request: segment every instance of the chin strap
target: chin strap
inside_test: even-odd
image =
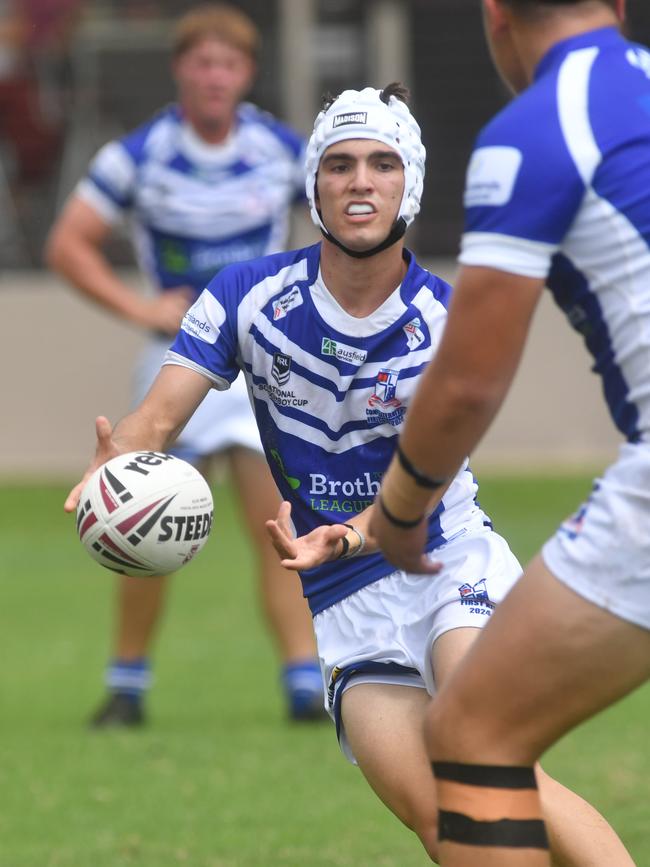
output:
[[[407,226],[405,219],[401,216],[394,224],[390,232],[384,241],[369,250],[359,251],[353,250],[347,247],[332,235],[321,224],[321,232],[326,239],[338,247],[349,256],[360,259],[366,258],[376,254],[391,246],[404,236]]]

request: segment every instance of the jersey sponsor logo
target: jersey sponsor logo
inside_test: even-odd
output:
[[[367,124],[367,112],[355,112],[353,113],[347,113],[334,116],[333,121],[333,129],[344,125],[353,124]]]
[[[458,587],[461,605],[467,606],[471,606],[478,609],[484,609],[479,613],[487,613],[493,609],[495,605],[489,598],[486,583],[486,579],[482,579],[474,584],[467,582]]]
[[[285,468],[284,462],[278,450],[274,449],[270,449],[270,455],[276,463],[282,476],[292,490],[296,490],[300,487],[301,483],[300,479],[290,476],[287,472]]]
[[[273,302],[273,319],[277,320],[285,317],[289,312],[303,303],[303,297],[298,287],[294,286],[290,291]]]
[[[466,208],[504,205],[510,200],[523,159],[521,151],[515,147],[497,146],[478,148],[473,154],[468,167],[464,203]]]
[[[322,337],[321,354],[323,355],[332,356],[341,361],[360,366],[366,361],[367,356],[367,352],[331,339]]]
[[[233,264],[262,256],[265,252],[265,244],[261,242],[255,243],[248,243],[244,241],[236,241],[231,243],[200,246],[192,251],[191,262],[193,270],[202,273],[208,271],[216,273],[228,265]]]
[[[181,324],[181,329],[193,336],[207,343],[214,344],[217,338],[216,330],[204,319],[197,316],[192,312],[195,308],[191,308],[185,315]]]
[[[187,274],[191,268],[191,260],[187,249],[187,245],[181,241],[168,238],[162,238],[159,248],[161,264],[163,269],[171,274]]]
[[[332,479],[322,473],[309,473],[309,488],[310,506],[314,511],[323,512],[331,512],[347,514],[357,514],[363,511],[371,505],[380,488],[380,474],[375,472],[366,472],[352,479]]]
[[[421,321],[419,317],[415,317],[403,327],[404,334],[405,333],[409,350],[417,349],[424,340],[424,336],[421,330]]]
[[[290,377],[290,371],[292,359],[291,356],[278,352],[274,354],[273,359],[271,372],[274,380],[281,386],[285,386]]]
[[[362,512],[372,504],[380,488],[381,476],[380,472],[365,472],[359,476],[351,479],[333,479],[322,473],[309,473],[309,488],[308,493],[310,509],[320,512],[332,512],[344,514],[357,514]],[[277,449],[271,449],[270,454],[285,481],[293,491],[302,487],[304,479],[297,478],[290,474],[281,455]]]
[[[368,424],[372,427],[384,424],[390,424],[397,427],[403,420],[406,409],[396,397],[396,391],[399,374],[399,370],[383,369],[378,374],[373,395],[369,398],[366,410],[366,417]]]
[[[186,313],[181,323],[181,329],[192,336],[210,344],[216,343],[220,332],[220,327],[225,319],[225,311],[215,297],[207,291],[203,291],[197,300]]]

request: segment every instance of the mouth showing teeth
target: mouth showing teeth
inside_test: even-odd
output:
[[[350,215],[362,215],[374,213],[374,209],[372,205],[366,203],[360,204],[350,204],[347,209],[347,213]]]

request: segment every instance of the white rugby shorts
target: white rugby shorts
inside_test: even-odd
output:
[[[341,720],[341,698],[346,688],[363,683],[374,682],[425,688],[432,697],[435,693],[435,679],[431,661],[432,645],[444,632],[460,627],[483,627],[491,615],[496,603],[500,602],[521,574],[521,567],[504,539],[487,526],[460,531],[446,543],[431,553],[431,558],[444,564],[442,571],[434,576],[410,574],[399,570],[363,588],[314,616],[314,625],[326,693],[326,709],[336,723],[340,746],[345,756],[355,763]]]
[[[264,454],[243,374],[240,374],[228,390],[222,391],[211,389],[187,424],[171,451],[192,462],[227,450],[239,446]],[[142,400],[160,369],[172,339],[153,338],[142,351],[134,372],[133,395],[136,404]]]
[[[591,495],[575,514],[565,521],[542,549],[542,557],[549,570],[562,582],[585,599],[614,614],[639,626],[650,629],[650,444],[623,444],[620,449],[618,460],[606,470],[602,478],[596,480]]]

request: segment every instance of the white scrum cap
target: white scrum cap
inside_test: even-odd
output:
[[[315,184],[317,171],[323,154],[332,144],[351,139],[367,139],[380,141],[398,153],[404,166],[405,186],[398,214],[408,226],[419,211],[423,187],[426,152],[420,137],[420,129],[406,103],[392,95],[386,104],[380,97],[381,91],[367,86],[362,91],[350,90],[343,91],[326,110],[321,111],[316,119],[306,154],[306,194],[310,205],[312,218],[315,224],[326,231],[316,207],[315,196]]]

